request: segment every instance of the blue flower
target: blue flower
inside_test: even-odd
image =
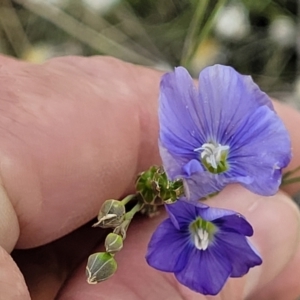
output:
[[[254,193],[265,195],[272,195],[276,193],[281,182],[281,171],[289,162],[291,158],[291,147],[289,135],[281,120],[275,112],[268,96],[258,88],[249,76],[242,76],[230,67],[216,65],[205,69],[199,74],[199,91],[195,88],[193,80],[183,67],[176,68],[174,72],[165,74],[161,82],[159,115],[160,125],[160,151],[164,167],[170,179],[184,178],[187,188],[187,197],[195,200],[220,190],[230,183],[239,183]]]
[[[249,243],[245,236],[250,236],[254,233],[251,225],[240,215],[232,211],[215,208],[211,208],[201,203],[182,201],[180,200],[173,204],[165,205],[170,217],[159,225],[152,237],[148,246],[148,251],[146,257],[148,264],[156,269],[167,272],[173,272],[180,283],[199,293],[213,295],[217,295],[229,277],[240,277],[247,273],[250,268],[262,263],[261,258]]]

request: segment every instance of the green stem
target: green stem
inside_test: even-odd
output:
[[[136,213],[142,209],[144,205],[143,203],[138,202],[130,211],[126,213],[124,218],[126,219],[124,220],[128,220],[131,221]]]
[[[300,182],[300,177],[295,177],[293,178],[284,180],[284,178],[281,184],[281,186],[285,186],[286,185],[295,183]]]
[[[190,54],[184,62],[186,66],[188,66],[196,51],[199,46],[207,37],[211,30],[213,25],[214,25],[216,17],[220,10],[225,4],[228,1],[226,0],[219,0],[217,4],[215,6],[209,18],[202,29],[198,38],[191,51],[190,50]],[[201,2],[203,1],[198,1]]]
[[[143,208],[144,204],[145,203],[142,203],[138,202],[130,211],[125,214],[124,219],[124,220],[121,225],[115,228],[114,233],[118,234],[122,236],[123,240],[125,240],[127,230],[135,214]]]
[[[136,197],[136,194],[131,194],[133,195],[129,195],[120,201],[124,206],[129,202]]]
[[[298,167],[292,170],[285,173],[282,178],[283,178],[283,181],[286,181],[284,180],[294,174],[300,170],[300,166],[298,166]]]
[[[180,65],[185,66],[188,61],[192,51],[195,47],[195,37],[197,33],[197,30],[199,30],[200,26],[203,21],[204,14],[207,8],[209,1],[207,0],[199,0],[198,3],[187,33],[184,43],[181,61]]]

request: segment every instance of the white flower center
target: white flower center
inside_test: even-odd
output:
[[[201,147],[194,149],[194,151],[199,152],[201,152],[200,156],[203,163],[207,166],[211,167],[216,170],[217,170],[219,165],[227,154],[228,149],[229,151],[229,146],[225,145],[210,143],[204,143]]]
[[[209,242],[209,236],[208,232],[204,229],[203,228],[199,228],[194,234],[194,243],[196,248],[200,250],[206,250],[208,248]]]
[[[215,226],[212,222],[204,220],[200,217],[198,217],[190,224],[189,228],[191,235],[191,240],[194,245],[196,249],[205,251],[213,240],[215,234],[218,229],[216,225]]]

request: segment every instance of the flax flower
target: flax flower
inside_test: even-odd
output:
[[[239,183],[254,193],[265,195],[273,195],[277,191],[281,181],[282,169],[289,163],[291,156],[291,150],[290,139],[286,129],[276,113],[268,96],[258,88],[250,76],[239,75],[232,67],[216,65],[205,69],[199,74],[199,89],[196,88],[192,79],[184,67],[179,67],[173,72],[164,75],[161,82],[159,115],[160,127],[160,151],[164,167],[170,179],[183,178],[186,186],[186,194],[189,199],[195,200],[221,190],[226,185],[232,183]]]
[[[250,268],[262,263],[260,256],[249,243],[246,237],[253,235],[253,229],[243,216],[233,211],[209,207],[201,203],[182,201],[180,200],[173,204],[165,205],[170,218],[162,222],[155,231],[150,241],[146,258],[149,265],[159,270],[174,273],[178,281],[182,284],[197,292],[207,295],[216,295],[222,288],[229,277],[240,277],[247,273]]]

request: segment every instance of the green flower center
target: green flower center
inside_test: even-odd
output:
[[[189,228],[191,233],[192,240],[195,246],[198,250],[203,250],[203,251],[207,249],[210,243],[213,239],[214,235],[217,230],[217,228],[212,222],[206,221],[199,217],[195,221],[191,223]]]
[[[200,147],[193,150],[199,152],[200,152],[200,159],[203,164],[208,171],[214,174],[216,174],[224,172],[228,170],[228,166],[227,159],[229,150],[229,146],[225,145],[218,144],[211,142],[209,143],[205,143]]]

